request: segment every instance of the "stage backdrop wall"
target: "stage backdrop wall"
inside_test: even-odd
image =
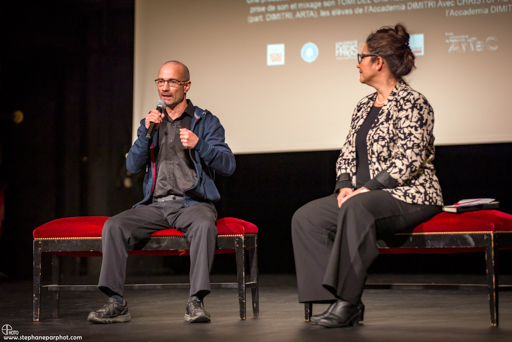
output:
[[[346,137],[352,112],[359,99],[372,92],[372,88],[359,83],[356,55],[362,48],[368,34],[385,25],[405,24],[412,35],[410,45],[416,55],[417,69],[407,80],[417,90],[424,94],[434,107],[436,118],[436,143],[441,145],[504,142],[512,142],[512,117],[510,109],[508,79],[512,78],[512,69],[507,66],[512,52],[512,5],[509,0],[341,0],[319,1],[284,0],[202,0],[180,1],[158,0],[147,1],[135,0],[135,71],[134,75],[133,140],[140,120],[154,107],[158,99],[154,80],[161,65],[169,59],[177,59],[187,64],[191,71],[192,86],[189,96],[197,105],[206,107],[219,117],[227,132],[227,141],[236,153],[250,153],[339,149]]]

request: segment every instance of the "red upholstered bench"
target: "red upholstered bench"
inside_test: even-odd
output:
[[[58,318],[59,310],[59,291],[64,290],[97,290],[97,285],[61,285],[59,279],[60,256],[101,256],[101,236],[104,223],[109,217],[74,217],[54,220],[36,228],[33,233],[33,320],[38,322],[40,318],[41,296],[41,287],[47,288],[51,292],[53,301],[52,318]],[[238,288],[238,294],[241,320],[246,318],[246,289],[250,288],[252,292],[253,316],[259,316],[259,297],[257,257],[257,237],[258,229],[256,225],[236,218],[224,218],[217,221],[217,229],[218,233],[216,254],[229,253],[236,253],[237,282],[229,283],[212,283],[211,288]],[[189,243],[182,233],[175,229],[168,229],[153,233],[146,245],[139,250],[130,250],[129,255],[170,255],[187,254],[190,247]],[[41,262],[43,253],[52,254],[52,284],[41,286]],[[189,284],[127,284],[125,288],[138,289],[188,288]],[[245,258],[246,250],[248,251],[250,270],[250,279],[246,282]]]
[[[477,252],[485,252],[487,271],[487,283],[491,321],[491,325],[497,326],[499,322],[498,290],[510,289],[510,286],[498,286],[498,249],[512,249],[512,215],[495,210],[482,210],[457,214],[443,212],[435,216],[430,220],[419,225],[411,231],[395,234],[377,242],[381,254],[396,254],[407,253],[430,254]],[[308,302],[305,306],[305,320],[309,320],[312,313],[312,304]]]

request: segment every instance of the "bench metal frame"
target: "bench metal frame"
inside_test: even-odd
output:
[[[45,288],[52,293],[52,318],[59,318],[60,291],[80,291],[97,290],[97,285],[60,285],[60,253],[78,253],[83,252],[86,257],[91,252],[101,252],[101,237],[95,238],[56,238],[34,239],[33,244],[33,321],[39,321],[41,309],[41,289]],[[244,235],[218,235],[216,249],[226,249],[235,250],[236,258],[237,281],[225,283],[212,283],[211,288],[238,288],[240,319],[246,320],[246,290],[251,288],[253,314],[256,318],[259,314],[259,294],[258,271],[257,240],[257,234],[246,234]],[[190,243],[185,237],[175,236],[167,236],[165,237],[151,237],[146,245],[140,251],[149,251],[190,250]],[[42,266],[42,253],[52,253],[51,284],[43,286],[41,282]],[[127,284],[125,288],[136,289],[160,289],[189,288],[189,283],[167,284]],[[250,271],[249,280],[246,279],[246,250],[247,252]]]
[[[401,233],[386,237],[386,241],[380,240],[376,242],[379,249],[401,248],[416,249],[418,252],[424,250],[424,254],[430,254],[428,250],[434,248],[439,249],[444,248],[457,249],[457,253],[463,253],[465,249],[481,248],[485,248],[485,252],[487,275],[487,284],[480,286],[485,286],[488,292],[491,326],[499,326],[499,291],[512,291],[512,286],[508,285],[499,285],[498,260],[498,249],[512,248],[512,231],[500,231],[496,232],[450,232],[416,233]],[[464,285],[430,284],[367,284],[364,288],[406,288],[410,289],[437,288],[442,289],[462,287]],[[308,321],[313,313],[313,303],[305,303],[305,320]],[[475,287],[479,285],[469,285]]]

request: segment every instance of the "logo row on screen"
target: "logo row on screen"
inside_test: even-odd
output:
[[[351,59],[355,60],[357,57],[357,53],[361,51],[365,43],[354,40],[348,41],[335,42],[334,58],[337,60],[347,60]],[[285,44],[269,44],[267,47],[267,66],[284,65],[285,63]],[[300,56],[306,63],[313,63],[318,57],[320,53],[318,46],[312,42],[308,42],[301,47]],[[410,36],[409,44],[413,53],[417,56],[421,56],[424,55],[424,34],[415,34]],[[328,53],[332,54],[332,50]]]

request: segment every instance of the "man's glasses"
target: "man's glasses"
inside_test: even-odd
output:
[[[159,87],[164,87],[166,82],[168,84],[170,88],[176,88],[183,84],[187,83],[189,81],[181,81],[174,79],[165,79],[159,78],[155,80],[155,84]]]
[[[373,56],[377,57],[380,55],[374,54],[357,54],[358,62],[359,63],[361,63],[363,58]]]

